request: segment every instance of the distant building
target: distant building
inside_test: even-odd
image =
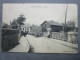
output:
[[[25,33],[27,32],[30,33],[30,25],[26,24],[21,26],[21,31]]]
[[[39,27],[35,25],[33,25],[29,28],[31,28],[31,30],[30,34],[36,35],[39,31]]]
[[[18,24],[16,20],[13,20],[13,22],[10,22],[10,28],[15,29],[19,29],[20,25]]]

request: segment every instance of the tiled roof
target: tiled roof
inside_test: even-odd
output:
[[[20,26],[23,28],[30,28],[30,25],[29,24],[25,24]]]
[[[64,26],[58,22],[52,21],[46,21],[48,24],[53,25]]]
[[[19,25],[15,19],[11,24],[11,25],[18,26],[19,26]]]

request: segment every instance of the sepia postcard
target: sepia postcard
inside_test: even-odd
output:
[[[17,52],[34,53],[73,53],[73,54],[78,52],[78,5],[76,4],[60,4],[56,3],[58,4],[50,3],[52,4],[46,3],[5,3],[3,4],[2,21],[2,52]]]

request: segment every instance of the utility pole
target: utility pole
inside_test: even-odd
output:
[[[68,4],[66,5],[65,16],[65,20],[64,24],[65,22],[64,27],[64,41],[67,41],[67,37],[66,28],[67,28],[66,24],[67,16],[68,8]]]

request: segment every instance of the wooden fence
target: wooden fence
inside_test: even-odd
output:
[[[75,45],[78,41],[78,33],[76,32],[67,32],[65,36],[63,32],[52,32],[51,34],[51,38],[59,40],[68,41],[66,42],[75,43]]]
[[[2,51],[7,51],[11,49],[17,45],[18,44],[19,36],[19,31],[16,29],[11,29],[3,28],[2,31]]]

